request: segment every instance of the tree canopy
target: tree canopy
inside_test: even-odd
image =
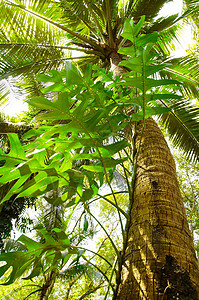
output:
[[[36,226],[39,239],[35,239],[22,235],[11,248],[5,248],[0,257],[4,264],[0,268],[0,276],[8,274],[3,284],[8,285],[24,275],[26,280],[37,278],[42,275],[44,279],[42,283],[35,283],[36,288],[33,293],[38,292],[41,299],[49,298],[58,277],[63,275],[70,281],[69,292],[76,280],[93,273],[89,280],[90,284],[79,299],[83,299],[99,289],[106,300],[111,294],[114,299],[122,299],[123,272],[125,267],[124,261],[128,255],[132,219],[133,215],[145,217],[148,213],[155,244],[147,244],[155,249],[156,239],[161,241],[165,226],[164,221],[170,214],[170,208],[165,212],[161,211],[162,221],[155,217],[154,208],[150,208],[152,201],[157,208],[162,202],[161,196],[166,189],[172,188],[175,182],[168,182],[160,187],[162,173],[165,179],[169,172],[167,163],[175,176],[175,171],[164,141],[160,143],[160,149],[151,154],[146,151],[148,128],[152,125],[156,133],[156,124],[150,116],[157,116],[173,138],[174,145],[180,146],[190,160],[197,162],[199,154],[198,109],[190,100],[198,95],[197,69],[188,70],[187,58],[173,60],[168,57],[171,44],[177,33],[179,20],[194,13],[197,8],[187,1],[187,9],[182,16],[174,16],[158,19],[158,11],[166,1],[83,1],[30,1],[27,6],[25,1],[2,1],[1,6],[7,13],[7,21],[2,24],[1,39],[1,53],[3,60],[1,78],[26,78],[21,87],[26,86],[33,97],[27,97],[27,102],[36,109],[34,116],[36,123],[32,129],[26,128],[22,138],[11,130],[5,130],[9,124],[2,121],[2,133],[8,137],[8,150],[0,149],[0,183],[2,187],[1,208],[6,207],[11,198],[13,202],[30,197],[46,200],[56,211],[55,222]],[[175,291],[168,289],[166,279],[160,278],[160,286],[155,292],[163,298],[167,289],[168,296],[183,295],[192,290],[193,299],[197,299],[197,270],[195,278],[192,274],[190,284],[184,292],[174,280]],[[143,204],[136,204],[136,214],[133,206],[136,202],[137,195],[143,199],[148,192],[141,191],[138,182],[142,172],[146,172],[150,179],[150,200],[146,211]],[[114,213],[110,216],[110,223],[116,215],[116,226],[111,229],[100,217],[99,204],[102,200],[112,207]],[[165,263],[158,272],[164,275],[162,270],[170,263],[174,269],[179,268],[179,274],[188,274],[184,264],[180,266],[175,250],[167,253]],[[93,226],[97,228],[102,236],[102,242],[97,251],[86,247],[87,238],[94,234]],[[64,57],[64,51],[73,49],[84,52],[87,57],[81,57],[78,66]],[[183,214],[183,225],[185,219],[180,196],[173,200],[173,215],[180,207],[179,220]],[[186,238],[190,242],[191,262],[196,263],[187,224],[184,227]],[[165,155],[160,160],[163,165],[158,168],[152,160],[158,161],[161,146]],[[65,224],[60,221],[57,208],[63,209],[66,215]],[[150,233],[140,237],[150,239]],[[141,158],[145,151],[144,165]],[[152,168],[159,171],[154,174]],[[73,270],[76,277],[70,275]],[[163,139],[158,132],[158,139]],[[145,289],[143,293],[151,293]],[[168,198],[164,199],[167,206]],[[167,228],[166,240],[169,233]]]

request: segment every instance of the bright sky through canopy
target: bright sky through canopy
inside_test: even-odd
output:
[[[171,1],[165,4],[163,8],[160,10],[159,14],[160,18],[162,16],[167,16],[178,13],[181,13],[183,5],[182,0],[174,0],[172,1]]]

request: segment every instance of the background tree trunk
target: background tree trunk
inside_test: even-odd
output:
[[[133,200],[131,211],[131,218],[128,229],[127,244],[124,255],[122,264],[121,281],[116,299],[121,300],[152,299],[198,299],[199,291],[199,270],[191,234],[189,229],[185,211],[177,180],[175,165],[174,161],[163,135],[156,123],[151,117],[146,120],[144,132],[138,157]],[[137,152],[143,125],[141,121],[138,125],[135,142],[135,149]]]
[[[43,284],[41,294],[39,300],[48,300],[49,297],[54,286],[56,279],[57,275],[55,270],[52,270],[47,276],[46,282]]]
[[[22,134],[34,127],[32,125],[28,125],[23,122],[20,122],[16,123],[4,121],[0,121],[0,133],[18,133]]]

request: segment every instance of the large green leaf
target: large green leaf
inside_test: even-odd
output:
[[[141,90],[142,91],[147,91],[155,87],[157,87],[167,85],[177,85],[181,84],[180,82],[176,80],[166,79],[161,79],[157,80],[149,78],[138,77],[136,78],[130,78],[125,80],[125,83],[119,83],[119,85],[123,85],[123,84],[127,86],[134,87],[135,87]]]
[[[22,234],[18,240],[18,241],[26,247],[26,251],[16,251],[8,252],[0,254],[0,261],[6,262],[6,265],[0,267],[0,277],[1,277],[12,267],[8,280],[2,285],[7,285],[11,284],[25,273],[30,272],[30,274],[23,279],[31,279],[39,275],[46,270],[49,271],[56,267],[59,261],[60,263],[63,257],[62,252],[67,249],[68,251],[68,255],[73,255],[78,252],[74,249],[70,252],[70,241],[67,237],[66,234],[58,229],[58,240],[56,240],[51,236],[47,230],[41,227],[36,228],[44,238],[45,242],[37,242],[30,238]],[[45,265],[45,260],[47,259],[50,264],[50,270],[49,269],[49,265]]]
[[[36,97],[28,101],[31,105],[42,111],[36,118],[41,121],[50,120],[47,124],[24,135],[27,144],[23,146],[15,136],[10,136],[10,153],[6,154],[1,151],[3,162],[0,168],[0,180],[2,184],[15,180],[15,182],[2,201],[8,200],[15,193],[17,197],[36,196],[42,196],[53,205],[59,205],[65,203],[65,208],[75,209],[78,204],[96,220],[90,209],[90,204],[103,184],[108,185],[111,190],[119,216],[121,211],[118,205],[111,181],[116,168],[122,169],[130,194],[132,184],[128,168],[132,163],[128,149],[129,144],[124,137],[124,127],[131,135],[133,123],[155,114],[163,114],[169,119],[175,113],[186,128],[196,140],[198,109],[186,111],[186,105],[180,110],[181,95],[172,92],[180,82],[174,79],[167,78],[161,79],[158,74],[163,74],[168,66],[159,63],[160,57],[155,50],[161,43],[157,33],[143,34],[144,30],[150,30],[150,24],[144,29],[144,16],[137,22],[135,13],[145,11],[145,7],[140,7],[140,0],[136,4],[129,0],[129,6],[125,8],[125,12],[135,16],[135,20],[129,20],[124,24],[123,37],[117,41],[116,46],[120,47],[122,43],[125,47],[120,50],[121,54],[131,56],[129,60],[121,62],[120,66],[124,66],[132,71],[124,74],[122,79],[113,80],[111,75],[104,70],[96,69],[89,65],[85,72],[77,68],[72,63],[66,63],[66,70],[59,71],[53,70],[47,75],[42,74],[37,78],[47,86],[41,91],[53,94]],[[99,7],[89,1],[64,1],[60,11],[65,17],[60,25],[57,12],[51,15],[55,27],[62,29],[67,33],[67,37],[73,37],[79,47],[83,47],[86,51],[90,51],[108,63],[114,44],[114,39],[122,29],[123,20],[119,20],[112,27],[111,20],[117,7],[114,1],[107,1],[103,8],[99,0]],[[18,240],[26,246],[27,251],[11,254],[7,253],[0,258],[8,264],[0,268],[0,275],[4,275],[9,268],[13,267],[7,284],[11,283],[29,269],[33,268],[26,279],[32,279],[43,271],[57,267],[61,260],[67,262],[72,254],[77,254],[77,250],[71,246],[70,241],[66,235],[55,240],[45,229],[39,228],[45,242],[41,244],[23,236]],[[83,14],[75,15],[68,21],[69,11],[77,12],[86,7],[85,20]],[[58,196],[49,198],[47,193],[54,190],[59,190]],[[84,231],[88,231],[88,220],[85,216],[83,224]],[[68,25],[70,21],[73,27],[70,31],[61,24]],[[101,225],[114,247],[114,243],[105,228]],[[123,223],[120,217],[121,228],[123,233]],[[92,28],[90,24],[95,24],[97,28]],[[132,111],[128,111],[129,106],[133,107]],[[37,11],[37,6],[30,8]],[[63,250],[68,254],[63,257]],[[97,16],[102,17],[99,23]],[[164,1],[156,5],[160,7]],[[15,260],[20,260],[18,265]],[[157,11],[154,7],[151,11]],[[120,256],[116,247],[116,253]],[[197,141],[194,146],[198,147]],[[50,95],[54,96],[49,100]]]
[[[66,72],[51,71],[48,76],[41,74],[40,79],[54,84],[48,86],[48,91],[54,91],[56,83],[59,93],[57,99],[51,101],[44,97],[33,97],[28,103],[46,112],[36,117],[41,120],[66,120],[64,124],[43,126],[37,130],[30,131],[25,137],[36,137],[33,141],[22,147],[18,147],[23,155],[24,163],[19,165],[9,174],[7,165],[1,169],[1,175],[0,182],[3,184],[12,180],[17,180],[13,187],[3,199],[4,202],[15,193],[20,197],[31,195],[35,196],[44,195],[52,189],[65,186],[65,190],[56,203],[67,201],[67,207],[74,205],[80,201],[82,196],[80,192],[84,185],[85,176],[90,172],[94,174],[112,172],[118,164],[122,164],[127,158],[115,159],[114,155],[126,148],[128,144],[124,139],[117,142],[111,136],[116,134],[126,126],[129,117],[122,112],[122,105],[136,104],[139,110],[131,116],[131,120],[138,121],[154,114],[160,114],[169,111],[169,108],[159,107],[156,100],[179,99],[179,95],[154,93],[154,88],[158,86],[178,84],[176,80],[162,79],[157,80],[147,77],[162,69],[164,65],[154,65],[154,60],[150,53],[152,46],[151,39],[143,36],[136,41],[140,48],[145,41],[146,45],[143,51],[138,49],[137,55],[133,62],[135,66],[135,72],[139,71],[141,77],[134,77],[132,73],[126,73],[123,81],[114,83],[116,87],[121,86],[123,90],[127,86],[139,88],[142,93],[138,96],[131,99],[127,97],[118,99],[118,103],[112,99],[112,92],[111,87],[92,80],[92,66],[88,67],[85,74],[81,74],[73,64],[67,64]],[[83,168],[78,170],[72,168],[79,160]],[[11,144],[11,153],[16,151],[16,146]],[[62,87],[67,85],[67,91],[63,92]],[[148,91],[153,89],[153,93],[144,94]],[[86,165],[81,160],[89,160]],[[100,184],[104,183],[101,174]],[[157,34],[154,34],[154,43]],[[148,102],[153,104],[147,107]],[[29,176],[33,177],[26,182]],[[11,157],[4,155],[7,159]],[[97,77],[94,73],[93,78]]]
[[[132,19],[128,19],[125,21],[123,30],[122,35],[125,38],[129,40],[134,44],[135,44],[135,39],[139,32],[143,26],[145,20],[145,16],[142,16],[140,20],[136,26],[134,24],[134,20]]]

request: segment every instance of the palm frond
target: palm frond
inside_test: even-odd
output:
[[[53,13],[53,18],[49,17],[47,13],[41,14],[42,13],[32,9],[16,3],[12,1],[4,0],[8,5],[12,7],[13,6],[18,10],[20,15],[24,15],[29,17],[34,21],[43,23],[48,26],[58,29],[62,31],[62,35],[64,32],[66,37],[66,34],[70,40],[71,36],[73,39],[86,44],[91,45],[96,49],[103,52],[103,48],[98,45],[98,43],[88,36],[86,36],[79,31],[78,32],[76,27],[74,32],[71,27],[69,30],[69,25],[65,26],[60,23],[60,16],[57,12],[55,15]],[[31,28],[34,26],[31,26],[31,20],[27,23],[30,24]],[[24,23],[19,22],[22,24]],[[59,21],[56,20],[58,19]]]
[[[131,4],[129,13],[130,11],[129,17],[134,17],[135,21],[138,20],[141,16],[145,15],[147,21],[157,16],[160,10],[164,5],[164,4],[168,2],[170,0],[142,0],[138,1],[135,1]]]
[[[0,91],[2,91],[0,100],[1,99],[0,103],[2,106],[2,108],[6,108],[6,106],[9,102],[12,97],[13,97],[17,100],[21,99],[22,95],[22,89],[19,85],[18,82],[18,78],[14,78],[10,77],[9,78],[1,80],[0,81]]]
[[[64,53],[61,48],[58,49],[54,47],[48,46],[42,46],[23,44],[16,44],[14,43],[9,45],[5,44],[1,44],[0,49],[0,60],[1,64],[0,71],[0,79],[8,78],[6,77],[11,76],[17,76],[22,74],[26,75],[33,72],[36,73],[39,71],[43,72],[48,70],[49,68],[56,67],[60,64],[60,62],[63,57]]]
[[[46,86],[40,82],[37,81],[36,78],[35,74],[31,74],[26,77],[21,78],[21,80],[19,82],[20,88],[21,86],[24,90],[23,91],[23,96],[28,97],[43,96],[42,89]]]
[[[112,20],[113,14],[113,8],[112,6],[114,2],[115,1],[105,0],[105,12],[107,20],[107,32],[110,45],[111,48],[115,47],[114,46],[114,38],[112,25],[113,23],[113,18]]]
[[[34,43],[34,41],[39,44],[53,44],[55,45],[59,43],[61,36],[61,32],[54,26],[48,22],[46,22],[40,18],[35,18],[35,16],[27,13],[21,4],[13,6],[13,2],[4,0],[6,1],[1,1],[0,7],[2,14],[0,14],[0,38],[1,42],[5,42],[5,43],[14,41],[20,43]],[[35,2],[41,2],[39,1],[32,1]]]
[[[175,22],[178,18],[178,14],[173,14],[175,15],[170,15],[169,17],[163,18],[164,17],[159,18],[154,22],[150,22],[148,26],[149,26],[148,30],[145,32],[150,33],[155,31],[160,32],[164,30],[169,28],[169,27],[174,25],[177,22]]]
[[[60,57],[55,59],[55,57],[48,58],[44,56],[39,58],[38,56],[35,62],[35,58],[30,56],[28,57],[26,52],[26,59],[22,60],[12,61],[11,59],[7,62],[1,63],[0,84],[0,90],[4,91],[4,94],[2,94],[2,98],[11,94],[15,95],[15,99],[17,95],[20,97],[22,93],[22,88],[23,84],[21,84],[22,79],[26,80],[26,88],[27,86],[26,92],[31,93],[32,96],[39,94],[37,93],[35,94],[36,90],[36,86],[31,84],[34,82],[30,79],[35,76],[35,74],[48,71],[52,69],[60,69],[64,64],[64,60]],[[25,96],[25,90],[24,93]]]
[[[0,105],[4,104],[8,99],[9,98],[7,98],[10,92],[8,89],[8,84],[7,86],[6,81],[4,81],[3,83],[2,81],[2,85],[0,81]]]
[[[179,42],[179,33],[181,29],[181,26],[178,24],[160,32],[158,36],[158,40],[156,44],[155,43],[155,48],[159,54],[163,56],[164,57],[169,56],[171,52],[175,47],[175,42]]]
[[[96,9],[97,7],[95,3],[89,3],[87,0],[85,4],[83,1],[66,1],[60,0],[59,2],[59,6],[62,12],[62,20],[63,24],[64,24],[75,30],[87,35],[90,36],[91,32],[97,38],[98,38],[98,34],[96,30],[96,24],[102,34],[102,22],[99,21],[104,19],[103,18],[98,20],[97,18],[99,14],[100,8]]]
[[[167,129],[170,137],[174,145],[181,148],[185,154],[186,157],[191,160],[196,161],[199,159],[199,108],[192,104],[192,102],[185,98],[177,101],[172,102],[168,104],[163,103],[164,106],[168,106],[171,108],[171,112],[161,115],[160,119],[162,123]]]
[[[43,218],[43,224],[48,231],[52,230],[52,228],[58,228],[63,229],[64,225],[64,205],[54,206],[55,205],[51,205],[47,204],[49,205],[45,205],[45,215],[40,217]],[[57,190],[53,190],[51,194],[52,195],[46,195],[46,197],[58,197],[59,191]],[[52,194],[53,192],[53,196]]]
[[[102,275],[101,273],[96,271],[89,263],[77,263],[77,261],[73,261],[75,262],[65,270],[61,271],[58,276],[59,278],[68,279],[76,278],[79,279],[82,275],[86,276],[91,279],[102,279]]]
[[[15,77],[15,82],[13,85],[14,79],[11,86],[9,79],[7,82],[1,80],[1,90],[5,90],[3,96],[8,95],[12,90],[13,86],[15,86],[15,91],[20,94],[20,88],[16,89],[17,84],[15,83],[20,80],[15,76],[24,76],[39,72],[44,72],[52,68],[60,67],[63,63],[60,58],[63,57],[63,50],[58,47],[61,39],[61,35],[60,30],[47,23],[24,12],[20,7],[26,5],[26,1],[17,1],[14,7],[15,3],[10,1],[1,1],[0,8],[3,13],[0,16],[0,80],[5,79]],[[48,12],[50,3],[50,1],[37,1],[29,1],[30,6],[43,12]]]
[[[178,69],[185,73],[186,73],[186,75],[190,76],[196,80],[199,80],[199,61],[198,54],[195,52],[190,52],[188,55],[180,59],[179,58],[178,67],[179,65]]]
[[[163,71],[168,72],[168,76],[171,76],[172,78],[180,80],[183,84],[182,88],[184,91],[185,95],[186,95],[190,98],[198,98],[199,96],[199,69],[198,58],[196,54],[194,53],[190,53],[190,54],[182,58],[177,58],[169,60],[168,59],[168,63],[172,63],[170,67],[165,69],[166,70]]]
[[[198,28],[199,26],[199,1],[195,0],[184,0],[184,2],[187,8],[190,12],[192,14],[192,18]]]

